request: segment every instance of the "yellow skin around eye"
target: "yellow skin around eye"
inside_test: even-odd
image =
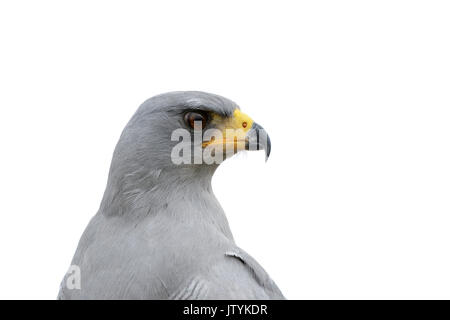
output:
[[[232,117],[225,118],[219,115],[215,114],[212,117],[211,124],[216,128],[222,131],[222,135],[223,139],[222,141],[213,140],[207,141],[203,143],[203,147],[214,144],[224,144],[222,145],[231,144],[243,144],[245,141],[245,137],[246,133],[250,130],[253,124],[253,120],[249,116],[242,112],[238,109],[235,109]]]

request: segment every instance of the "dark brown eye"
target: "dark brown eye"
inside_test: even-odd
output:
[[[194,129],[195,122],[201,122],[201,129],[204,129],[206,125],[207,119],[207,115],[199,112],[195,112],[194,111],[186,113],[184,118],[187,125],[193,129]]]

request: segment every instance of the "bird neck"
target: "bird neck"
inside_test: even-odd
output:
[[[142,172],[135,171],[124,175],[118,175],[111,170],[106,190],[100,208],[99,213],[109,216],[119,216],[125,219],[137,220],[150,219],[159,215],[164,215],[176,222],[187,222],[191,225],[197,224],[202,226],[209,225],[217,229],[232,241],[232,234],[224,211],[213,193],[211,182],[216,166],[196,167],[189,166],[181,167],[174,168],[159,169]]]

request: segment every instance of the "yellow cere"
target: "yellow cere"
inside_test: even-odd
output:
[[[233,114],[233,117],[229,120],[232,122],[231,125],[234,129],[241,129],[245,131],[243,132],[247,132],[252,127],[253,123],[253,121],[249,116],[242,112],[238,109],[236,109]]]
[[[212,120],[213,123],[216,127],[221,129],[225,132],[226,129],[242,130],[245,132],[249,131],[253,124],[253,120],[249,116],[242,112],[238,109],[234,109],[233,116],[228,118],[224,118],[220,115],[214,114]]]
[[[235,144],[239,141],[243,145],[238,147],[243,147],[244,145],[245,134],[250,130],[253,124],[253,120],[249,116],[242,112],[238,109],[235,109],[232,117],[225,118],[219,115],[215,114],[212,117],[212,123],[214,127],[222,131],[223,141],[213,141],[215,140],[208,141],[203,143],[203,146],[214,144],[225,144],[230,143]],[[229,136],[227,138],[227,130]]]

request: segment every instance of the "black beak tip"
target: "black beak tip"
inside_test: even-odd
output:
[[[269,137],[267,133],[263,127],[256,123],[252,124],[252,129],[256,131],[257,142],[257,146],[256,150],[259,150],[264,149],[265,151],[265,159],[267,163],[267,161],[270,155],[271,151],[271,142]]]
[[[269,137],[267,134],[267,142],[265,151],[266,153],[266,159],[265,157],[266,163],[270,155],[271,151],[271,142]]]

